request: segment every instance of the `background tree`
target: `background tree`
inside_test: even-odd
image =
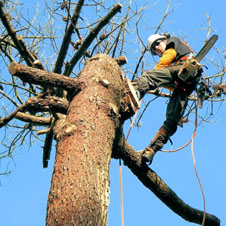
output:
[[[2,64],[6,66],[10,64],[9,71],[13,77],[9,79],[2,78],[2,99],[1,126],[5,128],[5,135],[1,141],[6,151],[1,153],[1,158],[11,157],[15,149],[26,142],[32,143],[38,139],[43,139],[44,144],[43,153],[43,167],[47,166],[53,139],[57,140],[58,146],[52,186],[49,197],[49,204],[47,221],[50,226],[54,223],[77,221],[82,224],[99,225],[106,224],[108,200],[108,171],[110,159],[113,150],[113,157],[122,159],[139,179],[173,210],[187,220],[201,224],[203,213],[184,204],[167,186],[157,175],[145,165],[141,164],[139,157],[123,138],[122,127],[127,116],[123,116],[120,103],[124,87],[121,77],[121,72],[116,62],[121,63],[119,59],[111,60],[127,53],[126,49],[131,39],[126,38],[131,20],[136,19],[135,30],[139,38],[138,27],[144,8],[134,11],[131,2],[124,4],[123,13],[118,16],[122,6],[119,2],[114,5],[103,2],[98,3],[94,2],[87,4],[83,1],[74,2],[70,1],[57,2],[57,1],[46,2],[46,11],[49,17],[45,25],[43,20],[36,20],[38,13],[24,16],[20,3],[13,3],[9,2],[1,3],[0,17],[2,22],[1,51],[3,60]],[[124,73],[132,78],[140,75],[146,66],[144,45],[140,38],[141,47],[141,57],[135,60],[138,64],[123,68]],[[224,84],[222,84],[224,72],[224,61],[222,65],[216,65],[218,73],[212,76],[220,79],[211,84],[209,80],[213,78],[206,79],[213,88],[213,95],[210,100],[224,95],[225,89]],[[216,217],[207,214],[206,225],[218,225],[219,221]],[[83,189],[83,195],[78,192],[79,188],[74,188],[80,183],[74,179],[87,178],[80,184],[80,188],[84,188],[89,185],[95,185],[92,189]],[[103,149],[100,143],[94,141],[97,137],[90,135],[92,130],[100,132]],[[159,31],[162,24],[169,11],[169,4],[165,14],[155,32]],[[96,181],[90,181],[90,174],[95,179],[99,177],[100,186],[96,188]],[[84,205],[76,205],[76,200],[80,202],[84,201]],[[94,56],[98,53],[104,53],[112,58],[103,55]],[[73,147],[78,148],[77,152],[69,145],[74,142]],[[89,114],[93,110],[92,119],[89,119]],[[82,71],[84,62],[88,63]],[[17,134],[14,136],[8,136],[10,128],[10,134]],[[86,15],[92,12],[92,18]],[[108,148],[104,148],[104,144],[109,144]],[[98,119],[97,112],[102,112]],[[68,214],[72,209],[75,214]],[[99,159],[97,153],[101,150],[105,150],[100,152]],[[19,65],[23,63],[30,67]],[[105,194],[104,199],[99,195]],[[190,112],[194,110],[192,104]],[[36,134],[45,134],[40,137]],[[81,141],[80,136],[86,139]],[[109,137],[105,134],[108,130]],[[162,92],[156,95],[164,95]],[[79,173],[80,177],[74,177]],[[88,217],[87,212],[92,213]],[[91,125],[96,118],[95,124]],[[148,102],[144,109],[150,104]],[[61,188],[61,192],[57,194]]]

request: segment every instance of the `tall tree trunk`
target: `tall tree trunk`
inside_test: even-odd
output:
[[[82,89],[74,98],[71,103],[69,109],[68,114],[62,128],[58,128],[57,140],[58,138],[55,163],[50,192],[48,200],[47,217],[46,222],[48,226],[63,225],[89,225],[102,226],[107,224],[107,213],[109,201],[109,166],[117,128],[120,126],[118,110],[120,106],[120,100],[121,88],[123,84],[121,71],[115,60],[105,55],[97,55],[87,62],[78,79],[82,84]]]

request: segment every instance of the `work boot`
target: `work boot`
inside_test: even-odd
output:
[[[144,97],[145,93],[141,93],[138,88],[139,88],[138,82],[139,81],[135,80],[131,82],[132,86],[133,86],[136,92],[136,97],[137,95],[138,100],[140,100]]]
[[[148,162],[151,164],[153,160],[153,158],[157,151],[159,151],[164,145],[168,140],[169,138],[165,129],[163,128],[165,127],[161,127],[157,132],[155,136],[151,142],[150,146],[146,147],[142,156],[143,161]]]

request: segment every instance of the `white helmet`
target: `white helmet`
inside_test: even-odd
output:
[[[152,34],[154,35],[150,35],[148,39],[148,50],[151,51],[152,54],[155,55],[156,55],[156,54],[153,48],[154,45],[153,44],[158,40],[162,40],[160,39],[164,40],[162,39],[167,39],[167,36],[160,34]]]

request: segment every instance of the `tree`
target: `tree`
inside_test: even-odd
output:
[[[48,204],[47,219],[47,225],[106,225],[107,219],[109,180],[108,171],[111,157],[122,159],[143,184],[156,194],[166,205],[186,220],[201,224],[203,219],[203,213],[185,204],[162,180],[159,176],[146,165],[142,163],[140,157],[127,142],[123,135],[123,124],[128,117],[127,113],[131,110],[125,107],[123,98],[124,94],[124,87],[122,72],[119,66],[123,63],[119,58],[124,52],[126,25],[132,17],[140,15],[143,9],[131,13],[130,4],[125,16],[118,23],[114,19],[123,6],[118,3],[110,7],[108,12],[102,18],[102,12],[107,6],[103,4],[86,5],[83,1],[73,2],[69,1],[60,3],[52,1],[53,10],[46,4],[46,10],[50,13],[52,18],[62,16],[65,23],[65,30],[62,42],[57,40],[57,33],[51,23],[47,23],[45,32],[34,20],[29,21],[19,14],[12,18],[16,4],[5,3],[1,2],[0,15],[2,23],[1,51],[5,64],[9,66],[9,71],[12,76],[12,81],[3,81],[2,84],[11,88],[17,100],[9,96],[5,90],[1,92],[5,101],[6,105],[14,105],[14,110],[9,114],[7,108],[3,109],[5,115],[0,122],[1,127],[15,127],[18,135],[8,144],[4,145],[9,148],[6,155],[11,155],[18,144],[20,138],[29,133],[37,137],[34,133],[38,130],[38,134],[45,134],[43,153],[43,166],[47,167],[53,139],[56,139],[57,147],[55,164]],[[89,6],[96,9],[98,18],[93,24],[84,25],[82,11],[89,10]],[[41,50],[51,43],[56,56],[47,53],[47,59],[41,58]],[[219,225],[219,219],[212,215],[206,214],[205,225]],[[216,92],[224,92],[224,87],[220,84],[215,87]],[[139,60],[134,74],[136,75],[141,62]],[[39,126],[47,126],[47,129],[40,130]],[[24,42],[27,36],[31,42]],[[54,63],[47,62],[54,58]],[[79,41],[72,41],[77,37]],[[80,71],[85,62],[85,67]]]

